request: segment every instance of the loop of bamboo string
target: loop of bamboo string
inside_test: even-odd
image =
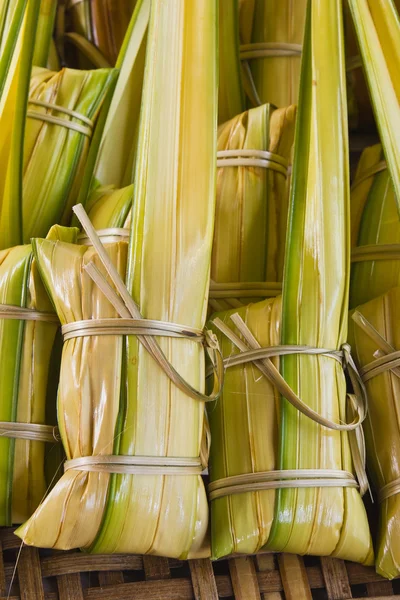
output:
[[[300,57],[302,53],[302,46],[299,44],[272,42],[244,44],[240,46],[240,59],[244,61],[259,58],[286,57]]]
[[[385,160],[382,160],[377,163],[371,167],[363,171],[360,176],[355,179],[352,185],[352,190],[363,182],[377,174],[382,172],[387,169],[387,164]]]
[[[249,363],[258,360],[282,356],[287,356],[295,354],[312,355],[317,356],[315,355],[323,356],[337,360],[342,365],[344,355],[342,351],[333,351],[326,349],[295,345],[285,345],[283,346],[273,346],[265,348],[258,348],[253,350],[249,350],[238,353],[224,359],[225,368],[228,368]]]
[[[108,228],[97,230],[97,234],[101,239],[103,243],[113,243],[121,241],[129,241],[130,235],[130,230],[126,228],[116,228]],[[82,245],[90,246],[93,244],[88,237],[84,234],[78,234],[78,243]]]
[[[400,258],[400,244],[392,243],[394,244],[375,244],[359,246],[354,248],[351,253],[351,259],[352,263],[381,260],[396,260]]]
[[[215,481],[209,484],[208,488],[209,498],[212,501],[222,497],[235,494],[279,489],[296,488],[339,487],[349,487],[358,488],[358,484],[352,473],[340,470],[308,469],[294,469],[290,470],[277,470],[238,475],[224,478]]]
[[[400,366],[400,351],[394,351],[378,358],[367,365],[360,370],[360,373],[363,379],[364,383],[374,378],[383,373],[389,371],[393,371],[398,377],[399,375],[398,367]]]
[[[364,383],[385,372],[392,371],[396,376],[400,377],[400,352],[393,347],[360,312],[356,310],[352,315],[352,319],[378,347],[377,353],[375,351],[376,360],[372,361],[360,369],[360,374]]]
[[[260,167],[274,170],[287,177],[288,173],[288,161],[283,157],[269,151],[247,149],[223,150],[217,152],[217,168],[230,167]]]
[[[200,457],[193,458],[150,456],[99,455],[98,455],[94,456],[81,457],[69,460],[64,463],[64,472],[71,470],[75,470],[85,472],[97,472],[115,474],[148,475],[168,475],[172,476],[201,475],[203,468]]]
[[[61,126],[74,131],[82,134],[90,138],[93,132],[88,128],[80,125],[71,121],[55,117],[47,113],[43,113],[28,111],[27,114],[27,118],[43,121],[55,125]]]
[[[264,298],[278,296],[282,291],[282,284],[274,282],[238,282],[220,283],[210,280],[209,297],[211,299],[218,299],[254,297],[260,297]]]
[[[33,100],[28,100],[28,104],[34,105],[65,114],[71,117],[79,120],[86,124],[90,129],[93,129],[94,125],[93,121],[84,115],[83,115],[78,112],[68,108],[62,106],[47,102],[39,100]]]
[[[78,321],[62,326],[62,331],[64,342],[70,339],[80,337],[106,335],[143,335],[180,338],[189,339],[196,342],[204,343],[204,332],[201,330],[172,323],[155,320],[143,319],[103,318]]]
[[[59,320],[56,314],[52,313],[42,312],[27,308],[11,305],[4,304],[0,304],[0,320],[4,319],[9,320],[13,320],[36,321],[52,323],[59,323]]]
[[[386,500],[400,493],[400,478],[398,478],[393,481],[387,484],[381,488],[378,492],[378,502],[381,503]]]
[[[234,158],[238,157],[241,158],[256,158],[267,161],[272,161],[277,163],[281,165],[287,169],[288,165],[287,159],[277,154],[273,153],[269,151],[253,149],[229,149],[227,150],[221,150],[217,152],[217,159]]]
[[[110,285],[102,274],[92,262],[85,267],[88,274],[113,305],[120,317],[129,319],[142,320],[143,318],[120,275],[111,260],[96,231],[90,221],[82,205],[76,205],[73,210],[93,245],[104,267],[112,281],[118,293]],[[184,393],[192,399],[203,402],[210,402],[219,398],[223,385],[224,367],[216,336],[211,332],[205,330],[204,339],[204,346],[208,353],[214,369],[214,382],[213,389],[210,395],[206,395],[198,391],[185,380],[176,370],[164,354],[153,334],[149,335],[144,334],[136,335],[139,341],[150,354],[171,381]],[[183,327],[185,332],[191,328]]]
[[[39,120],[70,129],[82,134],[90,138],[91,137],[94,125],[90,119],[83,115],[77,112],[58,105],[38,100],[29,100],[29,104],[38,106],[53,111],[62,113],[72,118],[82,121],[85,125],[80,124],[70,120],[60,118],[46,112],[27,111],[27,117],[33,119]]]
[[[4,437],[9,438],[50,443],[59,442],[60,438],[56,427],[41,424],[31,423],[10,422],[0,421],[0,437]]]

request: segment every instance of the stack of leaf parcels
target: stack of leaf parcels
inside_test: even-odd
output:
[[[126,242],[107,244],[108,255],[123,278],[127,267],[127,287],[144,318],[176,323],[188,328],[203,329],[206,312],[215,201],[217,93],[216,69],[216,4],[201,0],[154,0],[152,4],[134,193],[134,209],[132,217],[132,242],[128,258]],[[136,336],[108,335],[79,337],[65,341],[61,369],[58,405],[60,431],[68,459],[100,455],[151,458],[160,465],[167,459],[180,459],[199,464],[203,434],[204,404],[175,386]],[[148,472],[128,474],[123,471],[82,470],[69,468],[40,507],[18,533],[28,544],[59,548],[84,547],[94,552],[129,552],[158,554],[183,558],[208,555],[208,506],[203,482],[199,474]],[[82,267],[92,261],[100,268],[100,261],[94,248],[44,240],[34,240],[38,263],[62,324],[117,316],[115,310]],[[192,387],[202,393],[205,379],[204,346],[197,341],[160,336],[157,340],[167,360]]]
[[[378,497],[380,516],[376,558],[378,572],[389,578],[400,575],[400,421],[397,408],[400,392],[400,29],[398,0],[0,0],[0,525],[22,524],[16,532],[26,544],[57,549],[82,548],[89,552],[150,554],[185,559],[255,553],[261,550],[328,556],[372,564],[373,550],[362,494],[368,489],[363,462],[363,430],[371,483]],[[382,142],[363,151],[350,195],[346,86],[349,92],[350,127],[378,128]],[[210,482],[207,496],[202,471],[208,465]],[[64,449],[64,472],[54,477]],[[349,355],[349,339],[359,371]]]
[[[282,471],[310,470],[342,472],[352,472],[349,434],[340,427],[347,421],[346,401],[346,382],[342,365],[331,357],[293,353],[280,359],[279,368],[284,380],[308,408],[338,425],[338,430],[326,427],[311,419],[289,403],[259,371],[258,362],[242,365],[233,363],[244,340],[249,348],[282,344],[339,350],[346,339],[350,248],[348,215],[349,189],[346,103],[341,4],[339,0],[309,2],[303,61],[283,287],[282,309],[278,299],[244,307],[214,316],[210,322],[216,331],[221,329],[221,320],[232,330],[227,337],[221,330],[218,335],[227,366],[223,397],[208,410],[213,437],[210,460],[213,557],[218,557],[235,552],[254,552],[260,548],[304,554],[329,555],[371,564],[373,553],[366,514],[359,492],[355,486],[297,486],[279,489],[262,485],[276,469],[275,487],[280,488]],[[250,472],[255,487],[246,488],[242,485]],[[259,360],[262,368],[274,371],[270,360]],[[242,321],[247,325],[248,335],[239,326]],[[331,125],[326,136],[326,123]]]

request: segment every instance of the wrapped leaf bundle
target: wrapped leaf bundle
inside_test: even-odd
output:
[[[240,309],[240,315],[231,319],[242,335],[232,339],[232,331],[225,334],[242,352],[265,345],[267,355],[255,361],[254,368],[263,369],[282,396],[277,422],[264,431],[257,426],[267,422],[258,402],[268,400],[269,419],[276,415],[276,392],[264,381],[265,396],[257,397],[256,375],[251,367],[235,364],[232,345],[223,341],[223,351],[228,367],[221,405],[209,409],[211,428],[214,433],[211,462],[226,479],[218,480],[211,469],[211,492],[219,506],[213,529],[213,554],[219,556],[231,551],[248,551],[249,547],[305,554],[328,555],[370,564],[373,554],[366,513],[354,478],[349,433],[360,425],[366,410],[359,405],[353,422],[348,423],[345,375],[337,353],[346,341],[349,276],[349,188],[346,103],[341,4],[339,0],[313,0],[309,5],[305,40],[285,264],[281,315],[276,313],[277,300]],[[282,377],[269,359],[269,353],[282,355],[279,366]],[[267,349],[279,336],[284,349]],[[234,398],[236,388],[247,393]],[[232,312],[218,316],[225,322]],[[244,385],[250,381],[251,387],[248,395]],[[231,401],[236,405],[235,414],[230,409]],[[244,414],[248,431],[243,432]],[[239,448],[232,449],[231,437]],[[231,472],[243,477],[231,478]],[[233,501],[232,496],[245,496]],[[221,327],[214,317],[214,326]],[[256,320],[258,309],[262,318]],[[327,122],[330,135],[326,137]]]
[[[78,197],[88,154],[91,137],[101,108],[116,76],[116,71],[106,69],[87,71],[64,69],[57,73],[42,68],[34,68],[31,81],[25,138],[23,161],[23,200],[20,208],[22,215],[22,240],[28,241],[35,236],[45,236],[54,223],[69,224],[72,213],[72,207]]]
[[[53,376],[49,368],[55,337],[59,324],[38,273],[36,265],[32,258],[32,247],[28,245],[0,251],[0,375],[2,384],[0,391],[0,454],[1,458],[0,515],[0,525],[7,525],[23,522],[37,508],[46,491],[45,464],[45,442],[55,445],[54,427],[47,425],[46,397],[49,379]]]
[[[368,414],[364,426],[368,467],[372,483],[378,495],[380,517],[376,549],[376,568],[378,573],[390,579],[400,575],[400,472],[399,468],[400,448],[400,425],[398,409],[400,390],[398,351],[400,344],[400,288],[396,287],[358,307],[349,322],[349,338],[357,363],[361,368],[368,395]]]
[[[202,480],[200,456],[204,413],[203,394],[205,362],[201,331],[205,321],[215,202],[215,172],[217,101],[216,50],[217,7],[215,2],[176,0],[154,0],[152,4],[135,184],[131,250],[128,259],[127,287],[132,297],[123,299],[132,316],[138,308],[145,319],[177,323],[190,334],[190,339],[159,336],[157,340],[167,361],[196,391],[174,384],[148,351],[154,344],[154,338],[116,335],[90,336],[68,340],[64,344],[59,397],[60,430],[68,458],[79,458],[78,463],[70,463],[63,477],[33,516],[18,532],[26,543],[49,547],[66,548],[81,546],[93,552],[128,552],[158,554],[184,558],[207,555],[208,506]],[[34,243],[39,263],[62,323],[117,316],[110,303],[94,285],[83,268],[84,263],[100,261],[93,249],[39,240]],[[107,251],[120,276],[124,276],[126,244],[108,244]],[[97,470],[93,461],[101,461],[103,454],[113,463],[108,471],[102,461]],[[118,460],[126,461],[120,470],[116,468]],[[172,467],[177,460],[181,465]]]
[[[133,13],[137,0],[66,0],[66,19],[68,31],[65,36],[68,41],[77,46],[82,54],[80,62],[84,65],[86,61],[82,62],[82,58],[92,60],[93,52],[90,48],[91,44],[102,55],[111,67],[115,64]],[[99,65],[95,58],[94,66],[99,67],[105,65]]]
[[[240,23],[241,56],[243,67],[243,84],[251,103],[257,105],[268,102],[279,107],[297,104],[300,76],[301,57],[307,1],[308,0],[239,0]]]
[[[348,0],[351,11],[356,32],[363,66],[367,80],[381,141],[396,194],[397,202],[400,212],[400,137],[397,132],[400,128],[400,19],[395,6],[394,0]]]
[[[218,128],[217,199],[211,274],[210,306],[215,310],[220,311],[249,302],[253,296],[267,297],[281,291],[277,283],[282,281],[288,207],[288,189],[287,184],[288,166],[293,143],[296,108],[292,106],[279,110],[267,104],[242,113]]]
[[[400,284],[400,224],[394,188],[380,145],[375,145],[364,150],[360,160],[352,188],[351,199],[352,241],[353,247],[352,258],[353,262],[350,291],[350,307],[355,307],[381,295]]]

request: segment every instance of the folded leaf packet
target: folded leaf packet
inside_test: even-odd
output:
[[[279,492],[292,492],[291,505],[287,499],[287,514],[295,516],[289,543],[291,552],[336,557],[371,564],[373,553],[367,518],[353,470],[350,437],[353,433],[331,423],[327,427],[318,423],[318,418],[343,412],[344,397],[327,397],[324,407],[298,404],[289,406],[298,417],[298,438],[307,437],[307,444],[303,443],[297,449],[297,464],[288,469],[280,467],[280,456],[289,456],[292,440],[286,436],[282,447],[284,427],[282,402],[290,403],[280,395],[290,398],[285,383],[278,375],[285,353],[310,362],[325,361],[325,373],[330,368],[338,369],[335,375],[341,385],[344,379],[338,353],[317,356],[318,350],[308,346],[296,347],[281,346],[282,301],[280,297],[214,314],[209,325],[217,336],[226,367],[223,392],[219,400],[210,404],[208,412],[212,439],[209,466],[210,476],[209,495],[211,507],[212,554],[215,559],[232,554],[252,554],[262,549],[281,550],[281,539],[274,537],[282,521],[279,505]],[[309,383],[302,374],[298,379],[302,390],[307,390]],[[311,415],[309,408],[319,411],[317,415]],[[300,501],[307,510],[301,511]]]
[[[219,311],[257,299],[280,293],[282,278],[288,213],[290,161],[293,146],[296,106],[279,109],[266,104],[239,114],[218,128],[217,161],[217,188],[216,211],[211,271],[210,308]]]

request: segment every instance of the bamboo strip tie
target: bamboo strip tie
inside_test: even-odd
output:
[[[252,362],[273,384],[281,394],[300,412],[318,424],[337,431],[347,431],[354,436],[350,444],[354,466],[359,484],[353,475],[347,471],[314,469],[304,470],[284,470],[244,474],[239,476],[224,478],[211,483],[209,487],[210,500],[227,495],[272,489],[298,487],[359,487],[362,495],[370,488],[365,470],[365,446],[360,427],[366,416],[367,408],[365,388],[350,353],[350,347],[346,344],[339,350],[332,350],[302,346],[282,346],[262,348],[241,317],[236,312],[231,319],[243,337],[244,341],[217,317],[213,323],[241,352],[224,360],[226,368]],[[314,411],[297,396],[283,378],[272,362],[271,357],[292,354],[320,355],[336,360],[347,370],[356,393],[347,395],[351,407],[356,416],[352,422],[343,424],[333,422]]]
[[[52,313],[42,312],[27,308],[13,305],[0,304],[0,319],[17,320],[32,321],[36,321],[52,323],[59,323],[59,320],[56,314]]]
[[[400,352],[388,343],[385,339],[359,311],[355,311],[352,316],[353,321],[377,344],[378,348],[374,355],[379,357],[365,366],[359,371],[365,383],[378,376],[390,370],[396,377],[400,377]],[[389,498],[400,493],[400,477],[384,486],[378,491],[378,500],[380,503]]]
[[[60,439],[57,427],[34,423],[25,423],[0,421],[0,437],[2,437],[32,441],[48,443],[60,442]]]
[[[129,241],[130,235],[130,230],[126,228],[108,228],[97,230],[97,233],[101,240],[104,244],[109,243],[113,243],[121,241]],[[79,244],[87,246],[91,246],[92,242],[90,241],[89,237],[84,234],[79,234],[78,239]]]
[[[243,298],[248,297],[258,297],[265,298],[278,296],[282,291],[282,284],[278,282],[233,282],[221,283],[210,280],[209,297],[211,299],[220,299],[235,298],[239,297]]]
[[[281,293],[283,284],[274,282],[224,282],[220,283],[210,280],[209,295],[209,306],[212,311],[217,312],[225,310],[226,306],[221,305],[220,299],[224,301],[227,306],[234,308],[238,308],[242,306],[242,299],[255,298],[268,298],[275,297]]]
[[[252,59],[263,58],[286,57],[300,57],[302,53],[302,45],[298,44],[273,42],[260,42],[258,43],[244,44],[240,46],[240,59],[244,61]]]
[[[92,121],[87,117],[73,110],[54,104],[38,100],[28,100],[29,104],[64,114],[72,118],[77,119],[84,123],[85,126],[70,120],[60,118],[46,112],[32,111],[27,111],[27,117],[33,119],[39,120],[67,128],[84,135],[90,138],[92,134],[94,125]]]
[[[230,150],[221,150],[217,152],[217,168],[232,167],[259,167],[273,170],[280,173],[286,178],[288,174],[288,161],[283,157],[277,154],[267,151],[251,149],[234,149]]]
[[[308,469],[295,469],[291,470],[279,470],[238,475],[220,479],[209,484],[208,489],[210,501],[229,495],[244,493],[277,489],[323,487],[358,487],[357,481],[350,472],[338,470]]]
[[[251,299],[260,298],[264,299],[274,297],[280,294],[282,290],[282,284],[274,282],[227,282],[217,283],[210,279],[209,296],[209,308],[214,312],[220,312],[226,309],[227,306],[233,308],[240,308],[243,304],[242,299]],[[222,299],[224,304],[220,304]]]
[[[381,260],[396,260],[400,258],[400,244],[392,243],[394,244],[374,244],[355,247],[351,253],[351,259],[352,263]]]
[[[58,431],[56,427],[46,425],[42,424],[10,422],[0,421],[0,437],[4,437],[23,440],[45,442],[50,443],[59,441]],[[53,323],[59,323],[58,317],[53,313],[41,312],[26,308],[12,305],[0,304],[0,319],[31,321]]]
[[[146,319],[134,319],[110,318],[108,319],[94,319],[78,321],[62,326],[62,332],[64,341],[75,338],[80,337],[104,335],[143,335],[189,339],[199,343],[203,343],[205,338],[203,331],[177,324],[162,321]]]
[[[99,455],[84,457],[69,460],[64,463],[64,472],[71,470],[77,470],[87,472],[103,472],[113,474],[154,475],[172,475],[176,476],[197,475],[201,475],[203,468],[200,458],[180,458],[156,456],[126,456]]]

